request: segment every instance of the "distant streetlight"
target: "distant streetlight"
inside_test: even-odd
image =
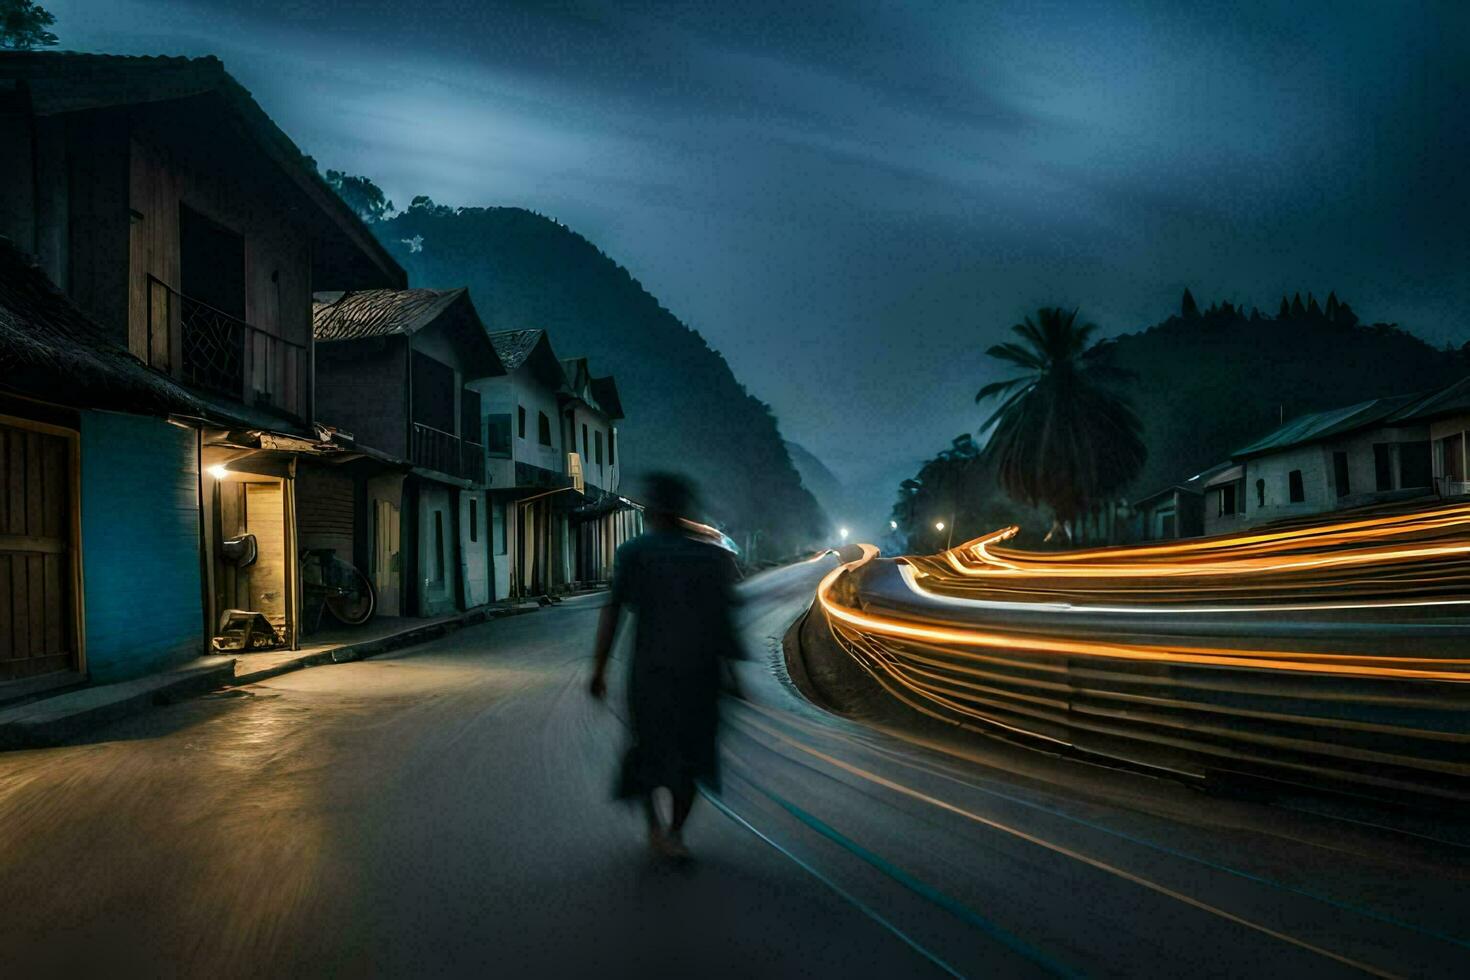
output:
[[[890,529],[896,531],[898,528],[898,523],[894,520],[889,520]]]
[[[944,532],[947,526],[945,521],[936,521],[934,526],[937,531]],[[949,550],[952,546],[953,529],[950,525],[947,539],[946,550]]]
[[[846,540],[849,535],[849,529],[846,527],[840,527],[839,530],[839,534],[842,540]]]

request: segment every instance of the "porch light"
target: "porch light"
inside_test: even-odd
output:
[[[208,474],[216,480],[223,480],[227,478],[229,474],[227,466],[220,464],[215,464],[207,467]]]

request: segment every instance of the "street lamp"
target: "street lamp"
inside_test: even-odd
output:
[[[936,531],[943,532],[946,530],[946,522],[937,520],[934,526]],[[953,529],[951,525],[947,538],[946,550],[949,550],[952,546]]]
[[[894,520],[889,520],[890,530],[896,531],[898,528],[898,523]]]
[[[849,535],[849,530],[846,526],[839,528],[839,532],[840,538],[845,542]]]

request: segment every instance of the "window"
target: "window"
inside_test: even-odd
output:
[[[502,501],[495,501],[492,505],[492,514],[491,539],[495,555],[508,555],[508,546],[506,526],[506,503]]]
[[[1288,475],[1289,501],[1293,503],[1299,503],[1305,500],[1302,470],[1291,470]]]
[[[616,464],[616,430],[609,430],[608,435],[608,465],[612,466]]]
[[[1428,440],[1422,441],[1401,443],[1399,447],[1400,451],[1400,487],[1405,488],[1424,488],[1432,485],[1432,472],[1430,446]]]
[[[527,419],[526,411],[523,406],[517,406],[517,434],[520,439],[526,439],[527,427],[526,421]]]
[[[511,417],[509,413],[487,415],[486,422],[485,442],[487,454],[493,457],[508,458],[512,455],[511,438]]]
[[[1235,514],[1237,509],[1236,492],[1236,486],[1233,482],[1219,488],[1218,516],[1231,516]]]
[[[1375,489],[1380,492],[1393,490],[1393,469],[1390,444],[1382,443],[1374,444]]]
[[[551,427],[550,419],[545,412],[538,412],[538,440],[541,446],[552,446]]]
[[[589,451],[588,428],[586,424],[582,424],[582,455],[584,459],[589,458]]]
[[[595,461],[600,467],[603,463],[603,435],[601,431],[595,432]]]
[[[1255,486],[1256,487],[1257,505],[1258,508],[1264,508],[1265,504],[1265,480],[1257,478]]]
[[[1336,496],[1340,498],[1347,496],[1350,492],[1349,474],[1347,452],[1340,451],[1333,453],[1333,461],[1334,483]]]
[[[444,512],[437,509],[434,513],[434,535],[432,545],[431,565],[429,578],[432,583],[442,584],[445,577],[445,556],[443,520]]]
[[[245,250],[244,238],[240,234],[181,204],[179,215],[179,232],[180,290],[189,300],[209,306],[238,320],[243,320],[246,313]]]
[[[456,419],[456,397],[454,371],[450,366],[414,350],[411,360],[411,377],[413,421],[446,433],[454,434]]]
[[[472,544],[478,541],[478,500],[472,497],[469,501],[469,540]]]
[[[480,393],[467,388],[462,390],[461,407],[461,420],[460,437],[466,441],[477,444],[482,443],[481,420],[481,404]]]

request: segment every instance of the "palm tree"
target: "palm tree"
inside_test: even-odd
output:
[[[1060,533],[1070,538],[1070,522],[1121,488],[1138,473],[1146,458],[1140,424],[1126,398],[1116,389],[1132,375],[1112,365],[1110,344],[1089,344],[1097,326],[1077,321],[1077,312],[1046,306],[1011,329],[1021,340],[997,344],[987,351],[989,356],[1026,372],[1018,377],[985,385],[976,395],[976,403],[999,397],[1000,403],[981,428],[981,433],[994,428],[984,452],[995,465],[1000,486],[1014,499],[1049,509],[1054,517],[1048,540]]]

